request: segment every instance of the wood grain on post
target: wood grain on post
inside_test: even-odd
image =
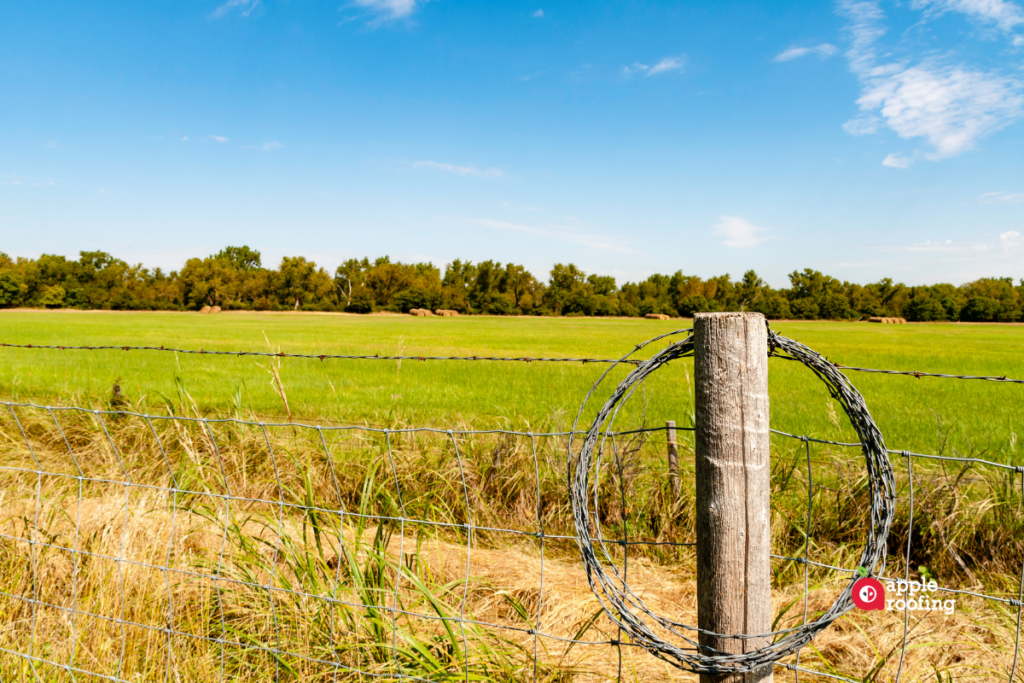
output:
[[[676,433],[676,425],[675,421],[666,421],[667,450],[667,456],[669,477],[673,499],[673,504],[678,503],[681,491],[681,484],[679,476],[678,451],[678,447]]]
[[[769,415],[766,323],[761,313],[697,313],[694,322],[696,399],[696,524],[698,627],[723,635],[767,633],[771,630],[770,501]],[[700,633],[700,644],[727,653],[749,652],[769,644],[768,638],[752,639],[720,638]],[[701,683],[748,683],[772,681],[772,665],[748,674],[700,675]]]

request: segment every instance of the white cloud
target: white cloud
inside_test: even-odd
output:
[[[533,12],[531,16],[535,18],[542,18],[546,15],[545,14],[543,9],[539,9],[534,12]]]
[[[242,16],[248,16],[262,4],[262,0],[229,0],[214,10],[210,16],[213,18],[219,18],[226,15],[233,10],[237,9]]]
[[[481,169],[471,165],[461,166],[431,161],[418,161],[412,164],[413,168],[430,168],[463,176],[472,176],[493,178],[502,177],[503,173],[499,168]]]
[[[911,5],[916,9],[924,9],[927,15],[934,15],[952,11],[958,12],[984,24],[992,24],[1005,33],[1011,34],[1019,27],[1024,26],[1024,9],[1015,3],[1002,0],[915,0]]]
[[[351,6],[359,7],[377,15],[377,19],[372,23],[379,23],[406,18],[415,12],[419,4],[426,0],[352,0]]]
[[[58,146],[56,142],[52,140],[48,140],[45,145],[47,149],[56,149],[59,147]]]
[[[828,57],[834,55],[838,51],[835,45],[827,43],[823,43],[814,47],[792,47],[777,55],[773,61],[782,62],[788,61],[811,54],[816,54],[822,57]]]
[[[955,156],[974,147],[978,139],[1012,123],[1024,113],[1024,100],[1021,82],[996,72],[973,69],[963,65],[943,64],[931,57],[914,65],[907,61],[883,62],[876,51],[878,41],[887,32],[882,22],[886,17],[875,0],[845,0],[839,7],[847,19],[851,45],[846,54],[853,72],[861,82],[863,95],[856,101],[863,113],[846,124],[843,128],[854,134],[869,134],[882,121],[903,139],[925,138],[935,149],[926,157],[933,160]],[[976,3],[981,0],[957,0],[953,3]]]
[[[244,148],[251,149],[268,150],[284,148],[282,144],[278,142],[266,142],[259,145],[249,145]]]
[[[716,236],[724,237],[723,245],[732,248],[746,248],[754,246],[768,239],[765,228],[753,224],[741,217],[733,216],[719,216],[719,222],[713,232]]]
[[[215,141],[219,143],[224,143],[228,141],[229,140],[225,137],[216,135],[211,135],[210,138]]]
[[[687,55],[682,55],[665,57],[653,66],[638,62],[634,63],[630,66],[623,67],[623,73],[626,75],[631,75],[635,73],[643,73],[649,77],[660,73],[664,73],[674,71],[682,71],[685,67],[687,60]]]
[[[1024,202],[1024,193],[992,192],[981,195],[981,203],[986,204],[1013,203],[1019,203]]]
[[[188,141],[189,138],[186,136],[184,136],[180,139],[183,141]]]
[[[853,135],[869,135],[878,132],[881,125],[881,121],[877,116],[871,115],[862,115],[850,120],[843,124],[843,129],[847,132]]]
[[[944,241],[929,241],[904,246],[886,247],[879,247],[878,250],[883,251],[912,252],[949,253],[982,253],[990,251],[995,247],[991,243],[983,242],[955,242],[948,239]]]
[[[619,239],[607,236],[583,232],[568,226],[544,226],[526,225],[488,219],[479,219],[472,221],[474,224],[493,229],[527,234],[539,237],[558,240],[580,245],[595,249],[624,253],[633,253],[633,250],[623,245]]]
[[[912,163],[912,159],[895,153],[891,153],[883,159],[882,164],[884,166],[892,168],[905,169],[910,167]]]
[[[652,76],[659,73],[674,71],[680,71],[684,69],[686,61],[686,55],[676,57],[665,57],[647,71],[647,76]]]
[[[939,159],[954,156],[974,147],[976,140],[1007,125],[1020,116],[1024,100],[1018,92],[1019,84],[1009,79],[978,71],[965,70],[959,67],[932,68],[922,66],[908,68],[896,73],[869,80],[870,85],[858,101],[864,111],[880,110],[890,127],[902,138],[924,137],[936,148],[930,158]]]
[[[1005,250],[1014,250],[1024,246],[1024,235],[1017,231],[1009,231],[1000,234],[1001,247]]]

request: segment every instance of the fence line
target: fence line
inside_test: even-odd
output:
[[[228,680],[231,666],[246,664],[249,653],[264,656],[273,662],[274,681],[290,676],[300,662],[324,677],[333,672],[334,680],[349,675],[387,679],[427,681],[452,678],[454,672],[467,681],[503,664],[490,662],[473,648],[485,649],[490,634],[517,634],[532,645],[532,676],[534,681],[544,677],[541,669],[551,663],[540,655],[540,650],[549,651],[546,642],[565,644],[559,666],[574,646],[615,648],[618,678],[623,679],[622,647],[636,651],[640,646],[623,638],[619,629],[617,635],[598,639],[585,637],[590,628],[571,634],[551,631],[556,624],[541,629],[541,619],[545,603],[545,582],[546,542],[574,543],[577,538],[574,534],[548,532],[548,523],[541,509],[542,469],[538,456],[537,440],[558,441],[584,434],[581,430],[536,432],[498,429],[476,430],[415,427],[392,429],[358,425],[320,426],[289,422],[266,422],[242,419],[157,415],[121,410],[100,410],[74,406],[55,406],[13,401],[0,401],[16,424],[34,467],[0,465],[0,477],[35,479],[33,520],[29,520],[27,512],[19,518],[24,524],[24,536],[1,531],[0,538],[16,545],[27,544],[31,563],[31,580],[19,591],[11,590],[5,577],[0,576],[0,598],[27,606],[30,616],[27,653],[25,647],[24,618],[12,620],[6,636],[0,634],[0,651],[28,666],[36,680],[50,667],[67,673],[71,680],[78,680],[76,675],[122,683],[137,681],[125,673],[127,628],[166,638],[166,663],[163,668],[164,680],[172,680],[173,665],[184,646],[180,643],[203,643],[218,650],[219,681]],[[460,449],[459,440],[478,436],[509,437],[530,440],[537,501],[535,525],[533,529],[503,527],[474,522],[470,486],[480,484],[477,470],[467,479],[467,457]],[[513,537],[536,542],[540,554],[539,589],[535,612],[524,608],[516,620],[510,618],[491,620],[476,617],[468,602],[474,589],[471,573],[473,543],[480,544],[481,534],[507,534]],[[452,486],[462,490],[464,521],[448,521],[419,517],[407,510],[391,438],[412,435],[432,436],[450,442],[458,479]],[[335,459],[325,436],[364,433],[384,439],[382,454],[390,469],[390,482],[397,500],[396,514],[347,509],[335,467]],[[327,463],[338,498],[337,507],[292,500],[283,480],[297,475],[301,467],[283,477],[284,460],[279,461],[268,430],[297,430],[318,438],[322,446],[323,463]],[[462,541],[446,545],[465,552],[465,568],[457,587],[449,589],[449,595],[457,596],[461,590],[461,600],[438,603],[414,568],[405,566],[407,534],[418,528],[436,529]],[[213,428],[245,427],[262,433],[277,492],[276,496],[232,494],[233,477],[239,476],[218,444]],[[128,556],[126,551],[132,492],[147,492],[166,496],[171,502],[170,532],[165,562],[145,561]],[[337,554],[327,558],[321,548],[319,563],[335,572],[333,582],[317,591],[303,584],[303,579],[283,579],[277,568],[288,553],[298,553],[297,547],[311,542],[304,527],[301,539],[293,538],[295,521],[287,515],[301,518],[304,524],[315,516],[338,519],[332,541]],[[124,487],[124,520],[118,553],[102,552],[83,545],[83,525],[82,506],[86,487]],[[811,567],[836,572],[833,582],[847,580],[854,570],[811,559],[813,503],[816,486],[812,469],[811,444],[858,449],[862,444],[829,440],[772,430],[775,435],[805,443],[807,475],[807,517],[802,555],[797,557],[772,554],[773,560],[803,565],[803,624],[808,621],[810,593],[809,571]],[[108,425],[127,419],[145,422],[162,456],[171,485],[161,485],[134,480],[122,450],[116,444],[117,430],[108,430]],[[180,482],[166,447],[167,432],[162,439],[154,424],[165,426],[167,431],[193,427],[208,438],[210,462],[202,464],[219,470],[223,493],[210,487],[214,480],[199,478],[190,486],[184,476]],[[215,564],[199,563],[191,568],[172,565],[175,525],[184,510],[193,524],[196,515],[215,526],[220,545]],[[167,618],[164,624],[149,623],[127,616],[125,568],[159,573],[166,585]],[[98,422],[116,460],[121,476],[86,474],[93,469],[75,436],[70,437],[57,418],[58,414],[92,418]],[[1024,467],[977,458],[918,453],[888,448],[889,455],[905,458],[910,508],[904,556],[905,564],[904,581],[909,581],[914,529],[914,480],[914,459],[990,467],[1020,474],[1020,494],[1024,501]],[[83,560],[115,563],[120,594],[120,609],[117,614],[79,603],[81,564]],[[52,506],[51,498],[44,496],[44,478],[69,482],[77,508],[74,518],[73,542],[69,545],[58,542],[59,534],[40,536],[45,530],[40,515],[43,507]],[[385,662],[378,644],[339,652],[336,612],[345,609],[363,610],[374,615],[367,621],[390,625],[390,632],[380,640],[389,650]],[[106,622],[120,633],[121,651],[114,670],[101,671],[104,663],[94,656],[92,663],[81,663],[78,648],[81,631],[78,619]],[[198,581],[213,585],[207,590],[216,596],[205,630],[175,623],[175,600],[171,577],[183,582]],[[49,415],[74,466],[72,471],[57,471],[57,466],[44,465],[32,443],[42,438],[31,427],[26,430],[18,412],[33,411]],[[444,666],[431,670],[420,663],[400,639],[415,638],[409,618],[439,624],[455,654],[444,659],[441,654],[432,654]],[[305,647],[298,641],[289,639],[287,618],[295,616],[287,611],[287,600],[294,604],[313,603],[328,610],[329,620],[328,632],[318,632],[327,644]],[[39,562],[45,553],[67,554],[72,564],[71,606],[44,595],[45,586]],[[1008,679],[1011,683],[1018,677],[1021,624],[1024,611],[1024,563],[1022,559],[1021,577],[1015,598],[939,586],[939,592],[973,597],[1017,608],[1013,660]],[[355,597],[379,597],[375,600],[339,598],[350,587],[341,583],[343,562],[357,562],[361,558],[368,568],[376,563],[381,582],[376,594],[364,592]],[[46,610],[62,614],[70,624],[72,651],[62,656],[36,642],[40,616]],[[182,353],[201,353],[217,355],[259,355],[324,359],[333,358],[395,360],[488,360],[615,363],[622,362],[599,359],[529,359],[525,358],[330,356],[294,354],[215,352],[175,350]],[[690,541],[670,541],[630,538],[628,515],[624,512],[618,536],[600,537],[601,544],[622,549],[623,583],[629,572],[628,549],[632,547],[688,549],[695,544]],[[268,637],[259,638],[258,623],[250,634],[229,622],[226,599],[263,599],[270,621],[261,624]],[[628,509],[618,439],[629,438],[641,439],[667,429],[663,427],[643,427],[635,429],[601,432],[611,440],[618,477],[622,510]],[[399,528],[397,564],[391,556],[391,538],[381,546],[376,539],[371,546],[350,527],[345,527],[346,517],[363,533],[366,522],[378,522],[378,536],[385,522]],[[272,559],[246,557],[246,525],[255,518],[265,531],[277,525],[272,544],[260,534],[257,538],[273,552]],[[793,661],[775,662],[775,666],[794,673],[797,679],[803,674],[856,683],[854,679],[831,672],[801,667],[799,650]],[[841,369],[889,374],[1018,383],[1024,381],[993,377],[950,375],[856,368],[834,364]],[[905,602],[899,669],[894,680],[901,680],[910,635],[909,608]],[[252,564],[250,579],[233,575],[229,563],[238,559]],[[406,602],[415,591],[421,591],[420,610],[407,608]],[[104,347],[119,349],[171,351],[162,347]],[[252,513],[240,527],[231,513],[235,506],[235,514]],[[9,345],[5,347],[31,348],[65,348]],[[8,496],[0,498],[0,512],[5,502],[11,504]],[[881,581],[898,581],[896,577],[880,576]],[[693,431],[692,427],[673,427],[678,431]],[[455,655],[459,655],[462,672],[458,671]],[[589,624],[592,628],[600,616],[600,611]],[[102,347],[66,347],[94,350]],[[322,618],[323,614],[313,611],[312,616]],[[26,483],[21,488],[28,492],[31,487]],[[353,654],[354,662],[342,658]],[[229,658],[227,649],[237,650]],[[346,635],[360,635],[351,629]],[[353,549],[348,549],[345,542],[353,544]],[[258,515],[253,509],[264,508]],[[5,526],[9,520],[0,519]]]

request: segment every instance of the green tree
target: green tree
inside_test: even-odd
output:
[[[186,301],[196,308],[206,305],[213,306],[219,306],[232,296],[236,283],[236,272],[232,267],[229,261],[213,257],[209,257],[204,259],[194,258],[187,261],[180,274],[180,279],[184,287]]]
[[[20,282],[14,277],[7,273],[0,273],[0,307],[11,307],[17,305],[21,300]]]
[[[543,285],[537,281],[535,277],[521,265],[509,263],[505,268],[505,277],[502,291],[511,295],[515,309],[523,310],[535,307],[539,302],[543,289]]]
[[[278,269],[277,280],[277,290],[279,298],[296,310],[305,304],[313,304],[324,297],[332,291],[334,287],[333,282],[323,269],[318,269],[315,263],[310,261],[303,257],[284,257]]]
[[[235,247],[229,245],[213,256],[214,259],[226,261],[234,270],[245,271],[254,270],[262,267],[260,252],[247,246]]]
[[[368,259],[349,259],[336,268],[334,279],[335,285],[346,309],[353,304],[353,296],[357,296],[362,292],[362,300],[370,299],[370,310],[372,310],[372,293],[368,292],[365,286],[366,282],[366,273],[371,267]],[[366,310],[357,312],[370,312]]]
[[[442,307],[449,309],[456,310],[462,313],[467,313],[471,311],[470,294],[472,285],[476,278],[476,267],[472,262],[456,259],[447,264],[442,282]]]
[[[64,306],[65,289],[59,285],[52,285],[44,288],[41,293],[38,299],[39,304],[47,308],[58,308]]]
[[[572,263],[569,264],[555,264],[550,273],[548,286],[545,295],[545,303],[551,312],[559,315],[569,311],[565,310],[568,303],[572,300],[573,312],[579,312],[587,306],[585,287],[585,273]]]

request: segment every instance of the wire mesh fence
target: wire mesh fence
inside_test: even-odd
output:
[[[691,677],[650,656],[615,628],[592,593],[579,558],[566,479],[570,432],[331,426],[1,402],[0,409],[0,681],[119,681],[568,680]],[[1024,680],[1019,659],[1024,572],[1024,467],[986,460],[891,450],[900,495],[883,580],[897,588],[884,613],[850,613],[798,654],[776,663],[776,676],[845,680],[933,680],[944,673],[958,680]],[[857,569],[853,551],[868,517],[860,445],[775,432],[773,466],[775,629],[795,628],[824,610]],[[674,488],[662,458],[669,440],[665,427],[644,426],[609,433],[610,459],[593,480],[602,536],[624,579],[654,609],[695,625],[692,457],[685,457],[687,427],[680,427],[682,486]],[[944,580],[928,591],[929,576]]]

